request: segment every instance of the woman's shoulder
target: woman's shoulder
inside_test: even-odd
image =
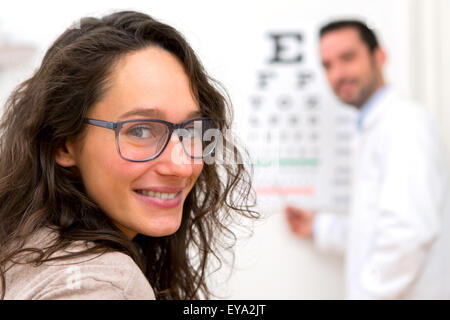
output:
[[[155,299],[154,293],[148,281],[133,259],[124,253],[115,251],[100,253],[94,253],[61,260],[48,261],[38,265],[28,263],[14,264],[6,273],[6,290],[5,299]],[[88,245],[80,242],[72,244],[65,252],[75,253]],[[52,239],[54,233],[43,232],[36,239],[42,239],[42,234],[46,234],[45,239]],[[55,255],[63,255],[64,253],[58,251]]]

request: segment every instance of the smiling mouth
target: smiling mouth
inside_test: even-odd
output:
[[[175,198],[179,193],[180,192],[172,193],[157,192],[146,190],[136,190],[134,191],[145,196],[157,198],[164,200],[171,200]]]

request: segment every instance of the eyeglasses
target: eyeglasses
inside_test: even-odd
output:
[[[185,121],[177,124],[162,120],[154,119],[136,119],[123,121],[111,122],[89,118],[85,118],[85,123],[96,126],[114,130],[119,154],[123,159],[134,162],[142,162],[154,160],[164,151],[169,142],[173,132],[176,131],[183,148],[186,155],[194,159],[202,159],[212,154],[217,143],[216,139],[205,141],[205,132],[211,129],[220,130],[221,127],[219,123],[210,118],[204,117]]]

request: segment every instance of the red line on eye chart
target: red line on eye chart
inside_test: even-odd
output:
[[[315,191],[312,187],[283,187],[263,186],[259,186],[261,187],[256,187],[255,190],[257,194],[266,195],[312,195],[316,192]]]

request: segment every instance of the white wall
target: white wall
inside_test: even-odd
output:
[[[450,32],[450,22],[449,18],[450,8],[450,1],[444,0],[425,1],[417,0],[411,0],[410,38],[411,66],[411,85],[412,97],[427,107],[432,113],[440,125],[446,140],[448,150],[450,150],[450,110],[449,106],[450,96]]]
[[[442,45],[447,32],[442,32],[432,39],[427,37],[429,29],[420,31],[415,27],[417,19],[433,30],[449,30],[443,11],[438,7],[426,8],[438,15],[438,20],[430,19],[427,11],[423,11],[424,0],[344,0],[336,1],[332,0],[222,1],[195,0],[187,1],[162,0],[158,1],[128,1],[126,5],[121,1],[110,0],[69,2],[16,0],[12,2],[4,1],[0,3],[0,33],[6,33],[12,42],[34,44],[37,48],[37,53],[28,66],[8,73],[0,69],[0,94],[4,96],[17,81],[26,77],[39,62],[46,49],[60,33],[79,17],[87,15],[101,15],[117,9],[134,9],[141,10],[179,29],[188,39],[213,77],[221,81],[228,90],[239,114],[239,107],[245,106],[246,93],[238,80],[246,77],[243,71],[256,60],[263,58],[249,44],[265,30],[272,28],[302,29],[317,26],[333,18],[348,17],[364,18],[376,29],[390,57],[386,70],[387,77],[390,83],[405,95],[417,98],[427,103],[434,113],[441,116],[441,124],[449,128],[450,113],[444,106],[449,97],[446,88],[449,84],[448,73],[440,71],[448,67],[449,41]],[[236,252],[236,269],[231,278],[226,278],[225,268],[210,280],[217,285],[216,292],[224,297],[240,299],[313,299],[320,298],[331,299],[344,297],[341,258],[328,257],[316,252],[310,242],[296,239],[288,231],[279,206],[268,209],[260,208],[265,219],[257,224],[252,238],[240,242]],[[429,41],[423,50],[427,53],[427,59],[414,54],[418,48],[416,34],[423,31],[421,39]],[[443,0],[438,4],[448,10],[448,3]],[[440,58],[436,57],[435,47],[441,48]],[[317,61],[311,61],[311,65],[317,66]],[[322,94],[331,96],[328,91]],[[431,62],[433,68],[427,69]],[[322,77],[322,85],[326,87]]]

